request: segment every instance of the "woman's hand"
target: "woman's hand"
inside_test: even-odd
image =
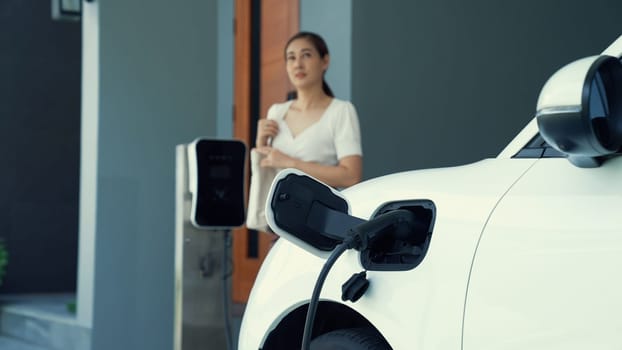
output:
[[[260,166],[264,167],[281,168],[294,168],[296,163],[296,159],[285,154],[277,149],[266,146],[262,147],[257,147],[256,150],[265,157],[260,161]]]
[[[278,124],[275,120],[267,119],[260,119],[258,122],[257,128],[256,147],[258,148],[268,146],[270,147],[269,140],[273,138],[277,135],[279,131]]]
[[[330,186],[338,188],[342,188],[351,186],[361,181],[362,173],[362,157],[358,155],[347,156],[339,160],[338,165],[325,165],[313,162],[301,160],[287,155],[275,148],[267,146],[255,148],[256,152],[262,155],[259,165],[263,167],[279,168],[283,169],[288,168],[294,168],[302,171],[316,178]]]

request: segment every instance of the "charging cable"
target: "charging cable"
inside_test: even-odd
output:
[[[324,264],[316,281],[307,312],[304,329],[301,350],[308,350],[309,348],[312,335],[313,325],[321,291],[324,283],[330,270],[338,259],[345,251],[353,248],[359,251],[366,249],[378,238],[387,235],[392,235],[395,240],[408,240],[412,234],[417,232],[413,229],[416,221],[415,216],[411,211],[404,209],[399,209],[391,211],[349,229],[346,237],[343,242],[337,245]]]
[[[231,274],[228,267],[229,265],[229,258],[228,254],[231,248],[231,236],[229,230],[223,230],[223,240],[224,244],[223,248],[222,273],[223,297],[223,308],[224,314],[225,328],[227,347],[228,350],[233,350],[233,340],[230,316],[229,313],[229,290],[228,286],[229,282],[228,280]]]
[[[305,350],[309,349],[310,342],[312,334],[312,327],[313,325],[320,293],[329,271],[340,256],[347,250],[351,248],[347,243],[340,243],[333,251],[325,263],[319,275],[314,288],[308,309],[306,317],[302,343],[302,349]]]

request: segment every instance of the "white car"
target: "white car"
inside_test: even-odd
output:
[[[269,224],[280,236],[262,266],[245,309],[238,350],[305,349],[310,341],[310,349],[388,349],[403,350],[454,349],[459,350],[622,349],[622,194],[622,36],[601,54],[575,61],[556,72],[541,89],[536,116],[497,157],[458,167],[405,172],[376,178],[338,192],[295,170],[285,170],[275,179],[267,206]],[[351,279],[352,275],[365,271],[366,277]],[[347,280],[353,282],[342,294],[342,288]]]

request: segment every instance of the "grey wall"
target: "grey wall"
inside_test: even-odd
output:
[[[234,45],[233,28],[234,6],[234,2],[230,0],[218,0],[218,14],[217,18],[218,24],[218,30],[217,63],[218,67],[217,72],[218,85],[217,90],[217,136],[224,138],[231,138],[233,134],[233,80],[234,78],[233,69],[234,59],[233,61]]]
[[[324,38],[328,45],[331,59],[330,66],[326,75],[326,80],[337,98],[351,100],[351,78],[352,14],[352,0],[300,0],[300,26],[301,30],[316,32]]]
[[[51,20],[50,1],[1,0],[0,6],[0,161],[2,168],[0,175],[0,238],[5,239],[10,255],[8,269],[0,293],[29,293],[74,292],[76,287],[77,248],[78,242],[78,192],[80,132],[80,77],[81,39],[79,22],[60,22]]]
[[[364,174],[367,178],[401,170],[455,165],[495,156],[532,117],[540,88],[555,70],[575,59],[599,53],[621,34],[620,24],[622,2],[606,0],[562,2],[556,1],[531,2],[480,0],[466,2],[459,0],[411,1],[390,0],[385,1],[353,0],[352,33],[352,99],[360,114],[365,157]]]
[[[93,275],[92,288],[84,285],[78,303],[79,319],[88,324],[88,317],[92,314],[92,350],[119,349],[171,349],[173,342],[175,145],[191,141],[198,136],[216,136],[217,90],[217,1],[190,0],[177,7],[168,0],[155,0],[147,3],[117,0],[86,3],[84,19],[85,65],[83,92],[85,106],[83,110],[83,152],[81,212],[81,248],[81,277],[89,284],[88,277]],[[87,302],[92,296],[92,311]],[[87,305],[81,305],[81,300],[86,300]]]

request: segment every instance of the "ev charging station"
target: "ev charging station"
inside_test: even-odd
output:
[[[240,141],[199,138],[189,144],[177,145],[176,150],[175,235],[175,285],[174,350],[233,349],[233,337],[230,325],[228,308],[230,301],[229,289],[231,268],[230,257],[230,229],[242,226],[245,220],[245,183],[246,145]]]

